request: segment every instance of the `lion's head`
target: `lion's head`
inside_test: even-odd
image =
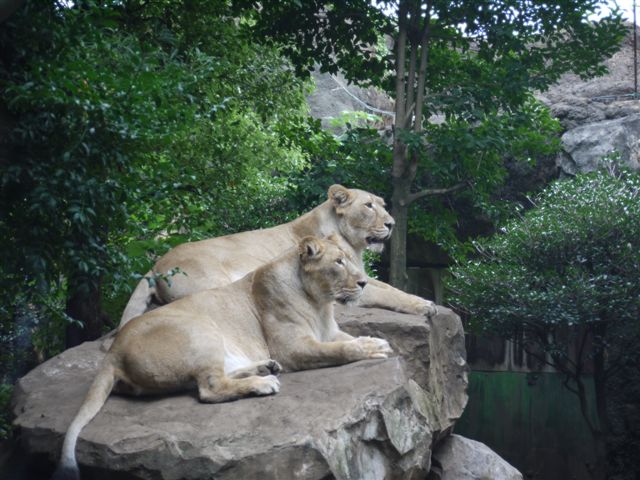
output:
[[[348,253],[339,246],[337,237],[331,235],[323,240],[312,236],[307,236],[300,241],[298,247],[301,266],[301,277],[305,291],[314,299],[324,301],[337,301],[344,304],[358,301],[367,282],[366,274],[353,262]]]
[[[340,232],[354,248],[359,249],[367,248],[374,251],[381,252],[383,248],[383,242],[390,238],[395,221],[387,211],[383,199],[366,191],[355,189],[348,189],[340,185],[332,185],[328,191],[328,197],[333,205],[337,217]]]

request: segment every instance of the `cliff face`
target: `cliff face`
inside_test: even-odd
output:
[[[636,170],[640,169],[640,97],[636,96],[634,90],[633,26],[629,25],[629,34],[623,42],[620,50],[604,63],[609,71],[605,76],[584,80],[573,74],[564,75],[558,83],[545,92],[536,96],[550,108],[551,112],[561,123],[565,130],[562,136],[563,152],[558,156],[556,163],[562,174],[574,175],[574,173],[592,171],[597,167],[603,156],[616,152],[624,164]]]

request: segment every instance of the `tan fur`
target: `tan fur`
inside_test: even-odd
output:
[[[120,328],[136,316],[146,311],[153,301],[164,304],[203,290],[227,285],[275,258],[307,235],[322,237],[335,233],[346,243],[341,244],[353,256],[358,266],[362,268],[362,253],[366,248],[382,251],[382,242],[390,237],[394,222],[381,198],[365,191],[334,185],[328,189],[328,200],[308,213],[289,223],[267,229],[257,230],[179,245],[160,258],[151,273],[162,274],[177,267],[187,275],[177,274],[172,277],[171,286],[165,281],[159,279],[153,288],[149,287],[147,280],[143,279],[136,289],[125,309],[120,324]],[[428,314],[435,312],[435,306],[432,302],[401,291],[381,282],[372,280],[360,301],[359,306],[384,308],[404,313]]]
[[[267,395],[279,392],[279,381],[275,375],[282,369],[297,370],[336,365],[371,358],[384,358],[393,351],[385,340],[369,337],[352,337],[339,329],[333,315],[333,302],[349,303],[358,301],[367,282],[366,276],[339,245],[340,239],[333,236],[322,240],[315,237],[306,237],[293,249],[234,283],[223,287],[194,294],[135,318],[120,330],[65,438],[60,471],[76,471],[75,446],[80,431],[101,408],[113,387],[122,392],[136,394],[154,394],[196,388],[201,402],[222,402],[250,395]]]

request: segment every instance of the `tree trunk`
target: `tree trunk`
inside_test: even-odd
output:
[[[393,157],[392,180],[392,206],[391,213],[396,223],[391,240],[390,251],[390,285],[403,290],[406,286],[406,242],[408,223],[408,217],[406,205],[404,201],[409,190],[410,184],[406,182],[407,158],[407,147],[398,139],[399,130],[405,128],[406,109],[411,107],[406,105],[408,98],[405,72],[407,36],[407,2],[400,2],[398,20],[399,30],[396,45],[396,73],[395,84],[396,88]],[[412,71],[415,72],[415,67],[411,67]]]
[[[406,290],[408,279],[406,271],[406,246],[408,226],[408,207],[405,201],[406,197],[409,192],[410,183],[403,177],[397,178],[392,179],[393,185],[392,204],[391,213],[395,220],[395,225],[390,245],[390,260],[389,283],[393,286],[402,290]]]
[[[398,22],[399,26],[396,55],[396,85],[393,162],[392,175],[392,206],[391,213],[396,223],[390,246],[390,284],[402,290],[406,290],[408,281],[406,270],[407,257],[406,246],[408,227],[408,208],[412,201],[411,187],[416,176],[418,161],[417,152],[411,152],[398,137],[400,129],[407,129],[419,134],[423,129],[423,109],[428,51],[429,16],[421,13],[421,2],[401,1],[399,5]],[[407,70],[407,49],[409,50]]]
[[[65,343],[66,348],[70,348],[88,340],[94,340],[98,338],[102,335],[103,327],[108,320],[101,307],[101,303],[100,282],[87,281],[86,283],[79,283],[77,280],[69,284],[76,284],[75,288],[71,289],[66,304],[66,314],[81,323],[81,326],[74,323],[67,325]]]

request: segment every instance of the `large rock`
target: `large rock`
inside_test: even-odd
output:
[[[634,97],[634,59],[633,25],[628,23],[629,33],[622,43],[618,52],[603,62],[609,72],[601,76],[585,79],[571,73],[563,75],[560,80],[546,91],[535,95],[549,107],[552,115],[558,119],[565,130],[562,140],[563,151],[557,158],[557,165],[564,174],[573,175],[580,172],[587,172],[596,169],[601,158],[615,149],[620,155],[622,163],[634,169],[640,169],[638,146],[640,135],[637,119],[640,115],[640,103]]]
[[[558,163],[562,170],[566,173],[573,175],[579,172],[588,172],[597,169],[601,164],[602,158],[614,152],[618,153],[623,163],[633,169],[640,170],[640,113],[625,117],[588,124],[569,130],[562,136],[563,152]]]
[[[478,480],[482,479],[499,480],[523,480],[522,474],[482,443],[457,435],[450,435],[438,445],[433,454],[433,468],[428,480]]]
[[[597,122],[609,118],[617,118],[619,111],[640,113],[640,106],[637,102],[629,101],[624,101],[626,95],[632,94],[634,90],[634,54],[633,27],[632,23],[627,23],[628,34],[620,45],[620,49],[603,63],[608,71],[603,75],[590,78],[580,78],[577,74],[569,73],[562,76],[557,83],[553,85],[546,91],[535,95],[550,107],[551,111],[561,122],[566,129],[571,129],[583,124]]]
[[[78,442],[77,455],[83,472],[93,478],[190,479],[206,478],[229,479],[251,478],[272,479],[366,479],[423,478],[430,469],[431,448],[436,439],[449,430],[466,402],[466,368],[460,319],[446,309],[432,319],[386,312],[378,319],[377,312],[354,309],[346,311],[344,323],[351,326],[358,317],[363,318],[363,328],[376,328],[401,352],[412,352],[422,358],[405,363],[401,358],[360,362],[339,367],[284,374],[281,379],[281,392],[274,396],[244,399],[224,404],[200,404],[194,394],[136,399],[112,395],[98,415],[85,427]],[[35,369],[18,382],[14,399],[14,411],[22,445],[31,454],[46,454],[52,461],[58,458],[64,433],[80,404],[103,356],[98,342],[89,342],[65,352]]]

